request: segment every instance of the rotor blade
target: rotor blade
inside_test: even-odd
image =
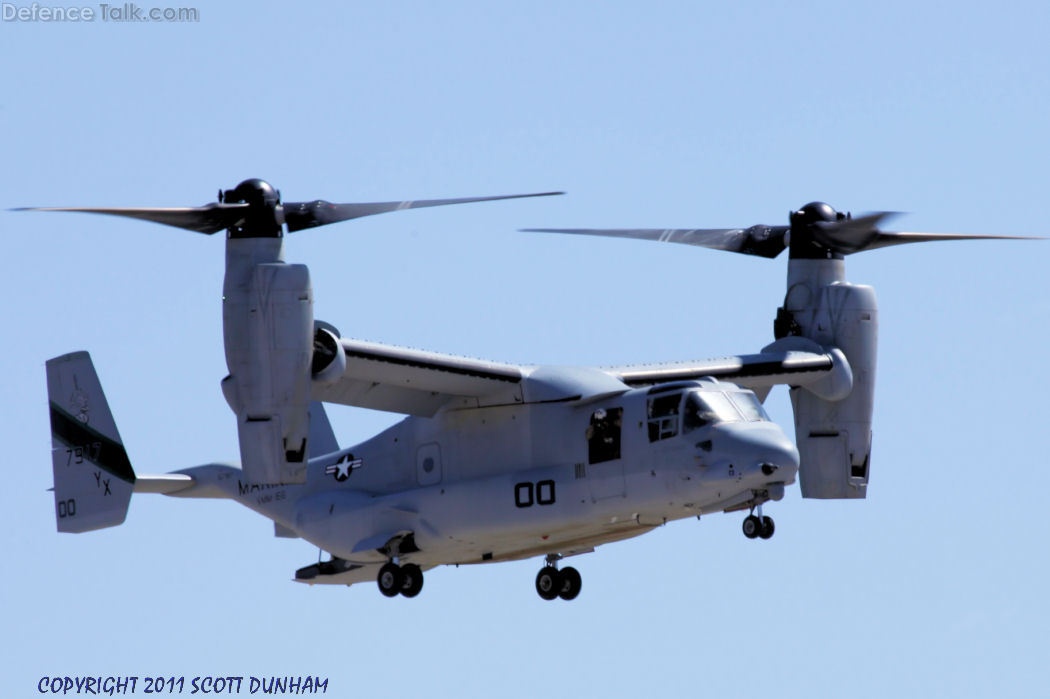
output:
[[[447,199],[424,200],[393,202],[335,204],[322,200],[310,202],[295,202],[283,204],[284,218],[290,232],[292,232],[371,215],[408,209],[509,199],[560,195],[565,192],[545,192],[538,193]]]
[[[880,234],[878,227],[879,223],[887,219],[900,215],[896,212],[877,212],[862,216],[827,222],[818,222],[812,225],[811,233],[814,242],[824,248],[830,249],[843,254],[848,254],[868,249],[868,244]]]
[[[888,218],[899,215],[895,212],[877,212],[863,216],[839,221],[815,224],[813,233],[815,241],[820,244],[843,254],[847,254],[896,245],[912,243],[957,240],[1003,239],[1040,239],[1020,236],[921,233],[905,232],[886,232],[878,229],[878,224]]]
[[[17,211],[48,211],[81,212],[119,216],[150,221],[211,235],[242,221],[250,206],[246,203],[227,204],[213,203],[201,207],[141,208],[124,207],[114,208],[82,207],[26,207],[12,210]]]
[[[733,229],[554,229],[550,228],[520,229],[524,232],[561,233],[648,240],[685,244],[760,256],[773,259],[786,248],[785,236],[790,227],[757,225],[744,229],[739,228]]]
[[[1034,236],[975,235],[965,234],[944,234],[905,232],[878,232],[875,238],[862,249],[867,250],[897,245],[911,243],[962,240],[1042,240],[1046,238]]]

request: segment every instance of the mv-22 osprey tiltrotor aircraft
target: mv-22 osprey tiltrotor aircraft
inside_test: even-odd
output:
[[[869,476],[878,317],[874,290],[845,281],[844,255],[880,247],[924,241],[1001,237],[882,232],[883,212],[855,218],[817,202],[790,213],[790,225],[710,230],[531,229],[684,243],[771,258],[789,250],[787,293],[774,322],[775,341],[756,354],[656,365],[595,368],[503,364],[346,339],[314,316],[308,267],[284,262],[283,229],[292,232],[391,210],[511,198],[496,197],[369,204],[285,203],[267,182],[248,179],[207,206],[192,208],[77,208],[51,209],[129,216],[210,234],[227,229],[223,311],[225,350],[229,372],[221,388],[237,419],[241,465],[208,464],[150,477],[133,472],[88,353],[76,352],[47,361],[57,525],[60,532],[81,532],[121,524],[133,492],[234,500],[273,520],[277,536],[303,538],[331,554],[331,559],[297,570],[296,580],[311,584],[347,584],[376,579],[383,595],[413,597],[421,591],[424,571],[438,565],[496,562],[546,556],[534,584],[542,599],[574,599],[582,589],[580,573],[558,561],[610,542],[638,536],[669,521],[714,512],[747,512],[742,530],[749,539],[773,536],[774,521],[761,513],[764,502],[780,500],[797,475],[804,498],[865,498]],[[340,449],[320,403],[324,401],[406,414],[407,418],[363,443]],[[760,404],[775,384],[790,385],[797,443],[770,420]]]

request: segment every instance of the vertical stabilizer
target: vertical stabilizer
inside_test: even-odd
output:
[[[338,443],[334,432],[322,403],[314,400],[309,406],[309,442],[311,446],[311,454],[316,457],[339,451]]]
[[[124,522],[135,480],[135,475],[121,440],[89,354],[83,351],[67,354],[47,361],[46,366],[52,440],[52,458],[57,526],[59,532],[82,532],[118,525]]]

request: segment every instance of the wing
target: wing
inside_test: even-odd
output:
[[[836,348],[823,348],[816,343],[799,337],[789,337],[778,341],[764,348],[760,353],[712,359],[607,368],[607,372],[629,386],[634,387],[711,377],[732,382],[759,393],[763,398],[771,387],[780,384],[806,387],[813,392],[836,400],[847,394],[852,389],[852,371],[843,353]]]
[[[585,398],[598,395],[611,395],[636,387],[709,377],[730,381],[759,392],[778,384],[803,385],[822,394],[838,393],[852,385],[852,375],[844,356],[836,349],[825,350],[815,343],[801,338],[787,338],[765,348],[762,353],[704,360],[595,369],[583,367],[535,367],[502,363],[349,339],[338,340],[346,356],[346,370],[333,384],[312,389],[313,400],[425,417],[431,417],[443,408],[469,408]]]
[[[802,385],[823,377],[833,368],[834,360],[830,354],[818,354],[806,352],[771,352],[712,359],[617,367],[606,370],[631,387],[635,387],[708,377],[731,381],[747,388],[759,388],[782,384]]]
[[[475,407],[523,402],[522,383],[527,370],[520,366],[342,338],[340,342],[346,355],[346,369],[342,377],[328,387],[314,389],[312,395],[315,400],[426,417],[434,416],[442,407]]]

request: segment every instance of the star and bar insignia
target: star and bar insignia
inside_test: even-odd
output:
[[[363,460],[359,458],[354,458],[353,454],[348,453],[339,458],[336,462],[326,467],[325,471],[326,475],[333,475],[336,481],[341,482],[347,480],[353,471],[359,468],[363,465]]]

